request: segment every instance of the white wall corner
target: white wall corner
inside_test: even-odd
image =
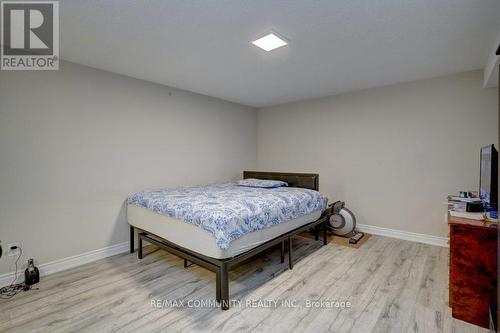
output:
[[[485,66],[484,70],[483,87],[488,88],[496,87],[498,84],[498,75],[499,75],[497,66],[500,65],[500,56],[496,55],[496,52],[499,46],[500,42],[500,31],[496,38],[494,43],[491,47],[491,49],[488,55],[488,59]]]

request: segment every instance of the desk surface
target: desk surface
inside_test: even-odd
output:
[[[477,220],[458,217],[450,216],[452,215],[448,214],[448,224],[453,225],[465,225],[470,227],[481,228],[492,229],[497,230],[498,228],[498,223],[493,222],[481,221]]]

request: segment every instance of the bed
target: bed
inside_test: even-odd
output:
[[[269,248],[281,244],[281,262],[284,263],[285,241],[288,241],[288,267],[293,269],[292,250],[292,237],[300,232],[311,229],[315,230],[317,241],[319,237],[319,229],[323,228],[323,243],[326,244],[327,219],[322,215],[326,205],[326,199],[318,192],[319,176],[315,174],[243,171],[243,181],[203,186],[196,186],[174,189],[164,189],[138,192],[128,197],[127,216],[130,227],[130,253],[134,252],[135,231],[138,236],[138,259],[143,258],[142,243],[146,241],[184,259],[184,266],[188,267],[188,262],[202,266],[216,273],[216,299],[224,310],[229,308],[229,287],[228,272],[231,268]]]

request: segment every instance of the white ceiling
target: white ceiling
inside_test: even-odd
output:
[[[100,1],[60,0],[61,58],[77,63],[220,98],[250,106],[259,107],[335,94],[378,86],[483,68],[500,27],[500,0],[198,0],[112,0]],[[254,46],[250,42],[272,31],[289,40],[289,45],[268,53]]]

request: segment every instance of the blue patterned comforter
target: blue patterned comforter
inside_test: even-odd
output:
[[[128,203],[149,209],[154,212],[188,222],[202,228],[215,237],[218,246],[222,249],[228,248],[230,242],[248,233],[259,230],[320,210],[324,210],[325,203],[322,194],[316,191],[292,187],[262,188],[239,186],[235,183],[220,184],[145,191],[136,193],[128,197]]]

